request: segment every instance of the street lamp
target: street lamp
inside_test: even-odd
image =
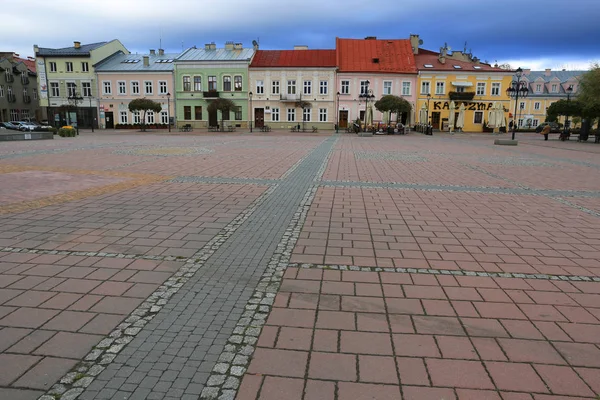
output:
[[[168,127],[168,131],[171,132],[170,115],[170,93],[169,91],[166,95],[168,104],[167,112],[168,118],[167,117]]]
[[[68,101],[73,103],[75,108],[76,116],[76,125],[77,135],[79,135],[78,111],[78,104],[84,99],[78,93],[74,92],[73,91],[72,95],[68,96]]]
[[[432,97],[430,93],[427,93],[427,110],[426,121],[428,125],[430,125],[429,112],[430,103],[431,97]]]
[[[365,103],[365,111],[364,124],[365,122],[364,132],[368,131],[367,130],[367,126],[366,122],[368,110],[368,103],[370,99],[374,99],[375,97],[372,90],[369,89],[370,82],[368,80],[366,81],[365,82],[365,89],[359,96],[359,98],[364,99]]]
[[[563,135],[565,141],[569,136],[569,113],[570,107],[569,109],[570,103],[570,97],[573,91],[573,85],[571,85],[565,90],[567,94],[567,111],[564,128]]]
[[[339,104],[340,92],[338,91],[336,95],[337,100],[336,109],[336,133],[339,133]]]
[[[88,96],[90,108],[91,116],[91,128],[92,134],[94,131],[94,121],[95,119],[94,114],[95,114],[93,109],[92,108],[92,97],[90,93],[90,96]]]
[[[527,97],[528,93],[529,93],[528,84],[526,81],[521,80],[523,70],[519,67],[515,72],[516,80],[513,79],[510,85],[506,90],[506,94],[510,97],[515,99],[515,112],[513,117],[512,140],[515,140],[515,136],[516,130],[518,123],[518,101],[520,97],[523,98]]]
[[[249,92],[249,102],[250,106],[249,115],[249,121],[250,131],[252,134],[252,117],[253,113],[252,112],[252,101],[253,93],[251,92]]]

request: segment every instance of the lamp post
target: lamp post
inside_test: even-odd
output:
[[[249,115],[249,121],[250,131],[252,134],[252,117],[253,113],[252,112],[252,101],[253,93],[251,92],[249,92],[249,102],[250,106]]]
[[[92,108],[92,97],[90,93],[90,96],[88,96],[90,108],[91,114],[91,126],[92,134],[94,131],[94,112]]]
[[[340,92],[338,91],[336,95],[336,133],[339,133],[339,102]]]
[[[367,130],[367,125],[366,123],[368,110],[368,106],[369,100],[375,98],[373,91],[369,89],[370,82],[368,79],[365,83],[365,89],[359,96],[359,98],[364,99],[365,103],[365,111],[364,124],[365,122],[364,132],[368,131]]]
[[[170,92],[169,92],[166,94],[168,106],[167,110],[167,114],[168,118],[167,119],[168,127],[168,131],[171,132],[170,115]]]
[[[69,102],[74,104],[75,108],[76,116],[76,125],[77,135],[79,135],[78,111],[78,104],[84,99],[78,93],[74,92],[69,96],[68,97]]]
[[[528,85],[526,81],[521,80],[523,70],[519,67],[515,73],[516,80],[514,79],[506,90],[506,94],[511,98],[515,98],[515,112],[513,118],[512,136],[512,140],[515,140],[516,129],[518,124],[518,102],[519,98],[526,98],[529,92]]]
[[[571,85],[565,90],[567,94],[567,113],[564,126],[563,136],[565,140],[569,137],[569,113],[570,107],[569,109],[570,103],[570,97],[573,91],[573,85]]]
[[[430,125],[430,121],[429,110],[431,97],[432,97],[430,93],[427,93],[427,106],[426,113],[427,111],[426,118],[427,125]]]

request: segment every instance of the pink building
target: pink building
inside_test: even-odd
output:
[[[398,40],[379,40],[374,37],[368,37],[364,39],[346,39],[336,38],[337,66],[338,66],[337,85],[339,96],[339,103],[338,108],[340,128],[345,128],[354,121],[360,119],[364,124],[367,101],[371,105],[384,95],[390,94],[405,98],[412,106],[412,111],[398,116],[398,120],[404,124],[413,124],[415,119],[417,72],[410,40],[406,39]],[[381,113],[373,107],[373,124],[388,123],[388,116]],[[367,93],[373,95],[372,99],[365,100],[363,95]],[[396,116],[392,115],[392,121],[396,122]]]

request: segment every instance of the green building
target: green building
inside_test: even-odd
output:
[[[225,125],[245,128],[249,126],[248,102],[249,83],[248,78],[248,67],[257,48],[256,44],[253,48],[243,48],[241,43],[227,42],[224,48],[218,49],[214,43],[206,44],[204,49],[190,48],[185,51],[175,59],[175,93],[177,126],[190,124],[195,128],[217,127],[223,119]],[[230,99],[235,103],[236,107],[223,115],[219,112],[210,113],[207,108],[211,101],[220,97]]]

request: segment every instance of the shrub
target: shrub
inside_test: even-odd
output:
[[[54,134],[56,134],[58,130],[56,127],[50,127],[47,129],[50,133],[51,132]]]
[[[64,126],[58,130],[58,135],[61,137],[75,137],[77,134],[77,130],[70,126]]]

